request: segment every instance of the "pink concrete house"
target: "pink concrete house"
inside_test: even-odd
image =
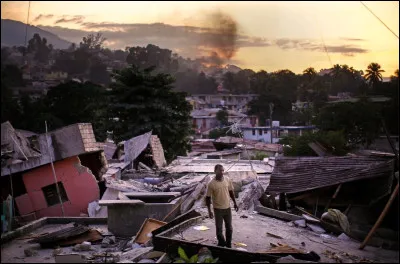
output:
[[[87,215],[87,209],[89,203],[100,198],[99,186],[95,177],[87,168],[81,165],[79,158],[76,156],[59,161],[54,164],[58,179],[58,183],[61,196],[63,202],[64,212],[66,216],[78,216],[83,213]],[[37,218],[48,216],[60,216],[61,212],[61,206],[57,193],[51,166],[47,165],[32,170],[23,174],[23,180],[27,193],[15,198],[16,204],[21,215],[28,215],[35,212]]]
[[[65,216],[79,216],[87,213],[88,203],[100,199],[101,193],[100,188],[102,181],[102,176],[107,169],[107,162],[100,144],[96,143],[91,124],[76,124],[49,132],[47,138],[45,134],[31,136],[27,138],[15,129],[7,122],[2,124],[2,163],[1,178],[2,198],[9,194],[14,195],[17,213],[24,222],[48,216],[61,216],[62,212],[59,198],[51,165],[51,160],[53,160],[61,197],[63,204]]]

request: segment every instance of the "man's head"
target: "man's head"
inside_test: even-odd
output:
[[[214,169],[216,176],[221,177],[223,176],[224,169],[222,165],[221,164],[217,164]]]

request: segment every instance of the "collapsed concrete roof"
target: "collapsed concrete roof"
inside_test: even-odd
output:
[[[272,173],[274,167],[275,161],[271,158],[266,161],[262,161],[254,160],[251,161],[247,160],[239,160],[209,159],[202,159],[183,157],[178,157],[178,159],[174,160],[169,166],[165,168],[168,173],[188,173],[192,172],[199,173],[214,173],[214,168],[216,164],[220,164],[224,166],[225,172],[244,171],[250,171],[254,170],[257,174],[265,174]]]
[[[33,149],[30,145],[31,145],[28,139],[20,132],[14,129],[12,125],[8,121],[1,124],[1,150],[2,156],[7,153],[8,157],[14,160],[26,160],[29,158],[41,157],[41,153],[38,151]]]
[[[102,151],[102,145],[96,142],[91,123],[80,123],[66,126],[56,130],[48,132],[48,135],[42,134],[35,136],[36,146],[38,151],[34,152],[33,148],[30,146],[32,142],[20,133],[15,131],[10,122],[2,123],[2,154],[12,142],[14,142],[13,138],[17,137],[19,142],[13,144],[12,148],[19,151],[14,162],[7,168],[2,166],[1,172],[1,176],[5,176],[10,174],[10,168],[13,174],[14,173],[25,171],[44,165],[48,164],[52,161],[57,161],[86,153]],[[20,160],[21,155],[23,156],[22,152],[26,155],[27,159],[24,158]],[[40,151],[40,155],[36,154]]]

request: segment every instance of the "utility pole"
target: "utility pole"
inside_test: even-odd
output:
[[[272,128],[272,116],[274,104],[273,103],[269,103],[270,113],[270,141],[271,145],[273,143]]]

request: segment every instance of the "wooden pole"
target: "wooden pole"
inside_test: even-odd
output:
[[[398,193],[399,189],[399,183],[397,183],[396,187],[390,198],[387,203],[384,209],[373,227],[370,231],[367,236],[362,243],[359,248],[360,249],[362,250],[366,245],[369,240],[373,234],[379,226],[383,220],[389,209],[391,205]]]
[[[48,121],[45,121],[46,135],[46,141],[49,155],[52,169],[55,182],[57,192],[59,200],[61,207],[62,212],[62,216],[65,217],[64,209],[62,200],[60,194],[59,186],[58,185],[57,178],[53,162],[53,159],[51,153],[48,139],[47,122]]]
[[[341,188],[342,184],[339,184],[334,194],[329,200],[324,210],[324,212],[328,210],[330,205],[332,201],[332,200],[336,198]]]

